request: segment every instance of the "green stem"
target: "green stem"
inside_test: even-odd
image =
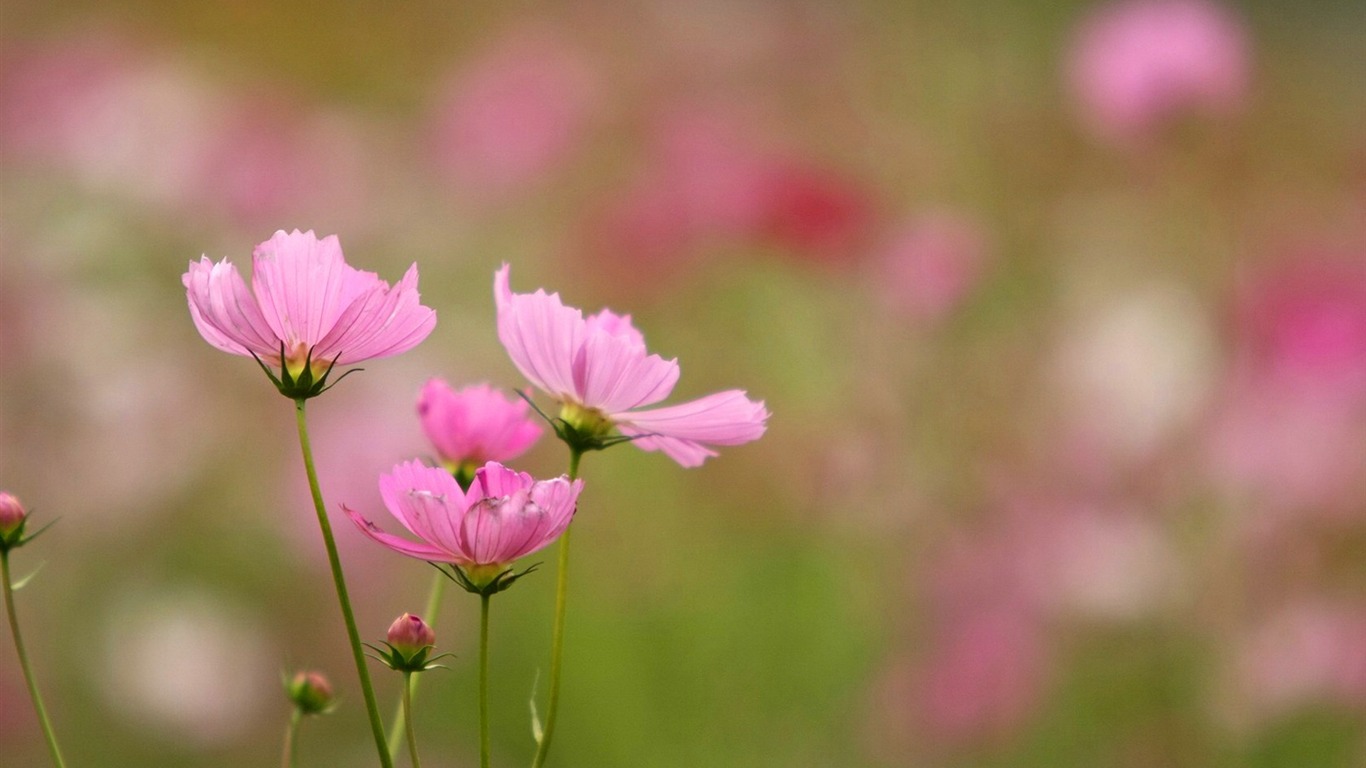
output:
[[[560,683],[566,603],[571,524],[561,536],[559,543],[555,613],[553,622],[549,688],[545,722],[532,765],[536,768],[542,766],[547,756],[556,720]],[[571,482],[577,477],[582,452],[571,449],[569,475]]]
[[[480,768],[490,768],[490,749],[488,703],[488,648],[490,595],[481,593],[480,655],[479,668],[479,703],[480,725]]]
[[[296,707],[292,712],[285,736],[282,764],[284,768],[295,768],[297,763],[296,756],[296,743],[297,735],[302,716],[301,711]]]
[[[361,686],[372,731],[382,768],[393,768],[393,764],[386,746],[385,736],[347,590],[339,557],[321,493],[313,460],[306,423],[305,412],[306,400],[299,399],[295,401],[299,439],[308,480],[319,524],[323,537],[336,590]]]
[[[29,692],[49,749],[54,765],[61,768],[65,766],[58,744],[33,675],[20,632],[15,606],[8,557],[8,550],[0,550],[0,578],[3,582],[3,589],[6,602],[8,617],[17,653]]]
[[[412,700],[414,680],[411,672],[404,672],[402,704],[405,715],[408,746],[413,768],[420,768],[420,762],[415,734],[414,721],[412,710]]]
[[[422,618],[435,631],[437,616],[445,585],[448,579],[442,574],[438,572],[434,577]],[[391,760],[396,758],[402,742],[406,721],[405,709],[401,695],[397,703],[389,732],[388,743],[388,749]],[[421,676],[412,678],[412,694],[415,698]]]

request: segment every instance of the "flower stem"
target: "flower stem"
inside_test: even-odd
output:
[[[8,550],[0,550],[0,578],[3,582],[3,588],[7,609],[8,618],[19,660],[32,701],[49,749],[54,765],[61,768],[65,766],[58,744],[33,675],[20,632],[16,611],[8,558]]]
[[[283,768],[295,768],[297,763],[296,756],[296,739],[302,717],[301,711],[296,707],[292,712],[285,736],[282,763]]]
[[[384,732],[365,660],[337,550],[321,493],[313,460],[305,418],[305,399],[296,399],[296,419],[303,458],[317,517],[326,548],[337,594],[359,678],[374,739],[382,768],[392,768],[393,764],[386,746]]]
[[[408,746],[413,768],[420,768],[420,762],[415,734],[414,721],[412,710],[412,699],[414,680],[411,672],[405,672],[404,675],[402,703],[405,716]]]
[[[480,768],[490,768],[490,749],[488,703],[488,640],[490,595],[481,593],[480,653],[479,670],[479,685],[480,741]]]
[[[436,621],[445,585],[448,579],[442,573],[437,573],[434,578],[425,607],[425,612],[421,614],[428,625],[434,630],[436,626]],[[391,726],[389,730],[388,749],[391,759],[396,759],[399,750],[401,745],[407,719],[402,696],[397,704]],[[421,676],[413,678],[411,683],[412,695],[416,696],[417,689]]]
[[[566,609],[567,586],[571,524],[560,537],[557,573],[556,601],[552,637],[549,689],[545,722],[532,764],[533,768],[540,768],[546,759],[556,720],[563,650],[563,638]],[[571,448],[570,457],[569,478],[571,482],[576,479],[582,452]]]

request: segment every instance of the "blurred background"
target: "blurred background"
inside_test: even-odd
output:
[[[383,516],[374,479],[398,461],[429,455],[413,407],[427,378],[524,386],[496,339],[490,283],[499,263],[512,262],[514,289],[559,291],[569,305],[631,313],[654,351],[681,361],[677,400],[737,386],[769,404],[769,434],[690,471],[627,446],[586,457],[571,588],[563,707],[551,764],[566,766],[1363,766],[1366,753],[1366,7],[1359,2],[825,2],[307,3],[4,2],[0,5],[0,484],[56,527],[12,558],[18,576],[43,566],[17,605],[59,737],[72,767],[276,765],[289,708],[278,679],[298,667],[324,670],[343,697],[338,712],[303,724],[303,765],[371,766],[373,753],[294,439],[291,409],[253,364],[204,344],[191,324],[179,276],[202,254],[247,267],[252,247],[280,228],[338,233],[350,263],[394,281],[414,261],[439,326],[413,353],[369,364],[309,408],[327,500]],[[523,765],[532,753],[526,702],[548,657],[553,567],[493,603],[495,763]],[[436,623],[440,647],[460,657],[424,681],[417,726],[427,767],[475,765],[477,600],[449,590]],[[364,638],[377,642],[398,613],[422,610],[432,569],[363,540],[342,518],[336,527]],[[9,637],[0,643],[0,764],[19,768],[47,761]],[[516,464],[541,476],[565,471],[564,446],[546,439]],[[398,694],[396,675],[374,668],[386,713]]]

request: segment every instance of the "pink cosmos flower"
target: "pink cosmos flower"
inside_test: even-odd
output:
[[[666,360],[647,351],[642,333],[633,326],[629,315],[618,315],[606,309],[586,318],[581,310],[564,306],[557,293],[513,294],[509,288],[509,266],[505,263],[494,278],[499,337],[517,368],[535,385],[562,403],[561,419],[578,430],[601,438],[614,427],[645,451],[662,451],[686,468],[699,465],[715,453],[707,445],[738,445],[761,437],[769,414],[762,401],[751,401],[742,390],[729,390],[677,405],[643,410],[669,396],[680,374],[676,360]]]
[[[391,472],[380,477],[379,485],[386,508],[419,542],[386,533],[355,511],[343,509],[366,536],[395,551],[425,561],[452,563],[461,568],[476,584],[501,573],[509,563],[543,548],[560,536],[572,520],[584,482],[563,477],[541,482],[491,461],[477,471],[468,491],[462,490],[448,471],[411,461],[395,466]]]
[[[1123,0],[1099,8],[1080,25],[1068,65],[1068,75],[1074,95],[1093,131],[1102,138],[1119,143],[1147,137],[1160,123],[1177,113],[1190,112],[1219,115],[1237,112],[1245,98],[1251,70],[1248,35],[1240,20],[1230,9],[1206,0]]]
[[[434,446],[443,463],[452,471],[465,466],[470,471],[489,461],[506,461],[523,453],[540,438],[542,430],[528,415],[528,404],[520,399],[512,400],[487,384],[470,385],[457,391],[441,378],[432,378],[424,386],[419,396],[417,408],[423,430]]]
[[[226,352],[256,358],[284,370],[287,383],[293,375],[319,382],[331,366],[396,355],[409,350],[428,336],[435,325],[435,311],[419,304],[417,265],[411,265],[400,282],[392,287],[374,274],[347,266],[336,235],[318,239],[313,232],[295,232],[279,232],[253,250],[252,291],[227,259],[214,264],[206,256],[191,264],[183,278],[192,317],[204,340]]]

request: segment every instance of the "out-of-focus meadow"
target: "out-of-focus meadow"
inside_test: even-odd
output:
[[[551,764],[563,766],[1361,766],[1366,756],[1366,5],[1150,0],[1107,3],[582,2],[558,4],[5,3],[0,28],[0,484],[56,526],[12,558],[19,576],[42,566],[17,603],[51,713],[71,766],[263,766],[277,761],[287,715],[281,671],[317,667],[341,690],[341,710],[303,725],[303,765],[371,766],[374,754],[294,441],[291,408],[250,361],[211,349],[191,325],[180,275],[202,254],[247,266],[252,247],[283,227],[338,234],[351,264],[394,280],[414,261],[438,329],[412,353],[369,363],[310,407],[323,482],[365,638],[375,643],[399,612],[420,611],[433,570],[366,541],[339,515],[341,503],[384,518],[375,478],[398,461],[429,455],[413,407],[427,377],[525,387],[495,337],[491,275],[506,260],[517,290],[557,289],[570,305],[630,312],[654,351],[681,362],[680,397],[740,386],[773,411],[767,436],[690,470],[625,445],[583,460],[561,717]],[[553,566],[494,601],[492,706],[496,765],[519,765],[532,753],[527,701],[548,656]],[[440,647],[459,657],[424,681],[417,724],[427,767],[474,765],[477,599],[451,590],[436,621]],[[0,644],[0,764],[21,768],[47,760],[8,636]],[[565,448],[548,438],[514,465],[545,477],[565,471]],[[399,680],[374,665],[386,712]]]

